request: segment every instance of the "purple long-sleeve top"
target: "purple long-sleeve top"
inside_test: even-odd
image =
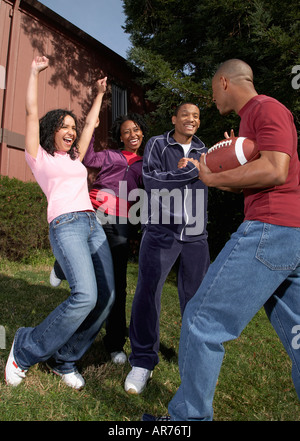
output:
[[[113,191],[116,196],[119,196],[120,181],[126,181],[128,194],[133,189],[143,187],[142,172],[142,157],[129,152],[116,149],[109,149],[97,152],[94,151],[94,134],[93,136],[83,161],[85,166],[97,169],[100,169],[92,186],[92,189],[105,190],[103,189]]]

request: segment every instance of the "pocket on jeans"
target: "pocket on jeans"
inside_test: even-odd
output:
[[[269,224],[264,224],[262,235],[256,253],[256,258],[262,263],[272,270],[283,271],[289,270],[290,271],[295,270],[299,266],[300,258],[300,245],[299,247],[300,239],[300,229]]]
[[[55,218],[51,223],[51,227],[55,229],[66,224],[68,224],[76,220],[77,218],[76,213],[65,213],[67,214],[63,214]]]

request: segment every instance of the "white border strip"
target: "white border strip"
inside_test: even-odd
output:
[[[246,158],[243,151],[243,141],[247,138],[243,137],[238,137],[236,141],[235,148],[235,152],[238,160],[241,165],[243,165],[248,162]]]

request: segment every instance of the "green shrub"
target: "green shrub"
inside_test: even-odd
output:
[[[11,260],[21,261],[29,257],[34,251],[39,250],[50,249],[50,245],[48,237],[47,208],[47,200],[37,183],[31,182],[25,183],[14,178],[11,179],[5,176],[0,176],[0,255]]]

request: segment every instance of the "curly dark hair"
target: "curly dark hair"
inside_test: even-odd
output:
[[[45,151],[53,156],[56,150],[55,145],[55,133],[63,126],[64,118],[68,115],[74,119],[77,128],[77,119],[73,112],[68,110],[62,109],[57,109],[47,112],[40,120],[40,143],[42,147]],[[70,148],[71,149],[67,152],[73,160],[77,158],[79,154],[77,144],[78,135]]]
[[[145,121],[141,115],[134,113],[127,113],[129,114],[122,115],[116,118],[112,126],[111,131],[112,136],[113,140],[117,143],[118,146],[121,150],[123,147],[123,143],[120,138],[121,138],[121,127],[124,122],[128,121],[132,121],[139,126],[144,136],[142,143],[139,149],[139,154],[141,155],[144,147],[146,135],[148,130],[148,128]]]

